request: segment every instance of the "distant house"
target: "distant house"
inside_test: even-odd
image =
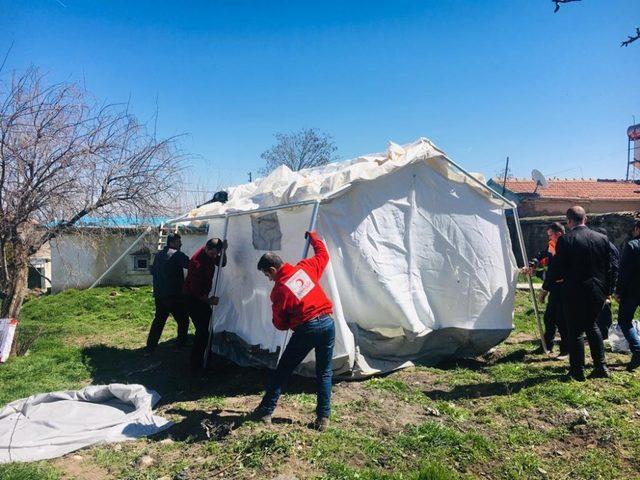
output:
[[[104,227],[82,226],[57,236],[50,243],[50,266],[51,291],[55,293],[71,288],[86,288],[92,285],[135,241],[145,231],[145,227],[136,226],[116,227]],[[118,262],[100,284],[105,285],[146,285],[151,284],[150,266],[153,262],[153,256],[157,250],[159,230],[157,228],[150,232],[128,253]],[[181,250],[190,256],[205,243],[208,237],[207,228],[180,228],[183,245]]]
[[[589,214],[620,212],[631,212],[640,210],[640,182],[633,181],[598,179],[567,179],[549,178],[547,187],[536,186],[536,182],[529,179],[507,179],[505,187],[505,196],[518,205],[518,212],[521,217],[530,217],[563,215],[569,207],[576,205],[582,205]],[[502,179],[492,178],[487,183],[492,189],[501,194],[503,190]]]

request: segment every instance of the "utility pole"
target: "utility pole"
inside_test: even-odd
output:
[[[508,174],[509,162],[509,158],[507,155],[506,159],[506,163],[504,177],[503,184],[502,193],[503,197],[505,194],[506,186],[506,182]]]

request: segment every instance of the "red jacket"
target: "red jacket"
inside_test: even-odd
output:
[[[189,262],[187,277],[184,282],[183,292],[199,299],[204,300],[208,297],[211,290],[213,277],[215,271],[216,261],[207,255],[203,246],[194,253]]]
[[[329,260],[329,255],[324,243],[320,240],[315,232],[310,232],[309,236],[311,245],[314,249],[315,255],[311,258],[302,260],[294,266],[287,264],[282,265],[275,278],[275,284],[271,293],[274,326],[280,330],[294,329],[298,326],[320,315],[332,313],[332,304],[319,284],[320,278]]]

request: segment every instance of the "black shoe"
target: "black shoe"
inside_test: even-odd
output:
[[[272,424],[272,414],[264,411],[261,407],[257,407],[257,408],[247,415],[247,419],[252,421],[261,422],[267,424]]]
[[[567,375],[567,379],[569,380],[573,380],[581,382],[584,382],[586,379],[583,370],[578,371],[574,371],[570,370]]]
[[[600,367],[595,369],[589,374],[588,378],[591,379],[606,378],[610,378],[611,376],[610,372],[606,366],[602,367]]]
[[[531,354],[540,355],[545,354],[545,352],[542,345],[541,344],[538,348],[531,352]],[[547,354],[549,354],[552,352],[552,348],[550,348],[547,350]]]
[[[325,431],[328,427],[329,422],[329,418],[327,417],[319,417],[313,422],[312,427],[313,429],[321,432]]]
[[[626,368],[627,368],[627,371],[632,372],[639,367],[640,367],[640,352],[634,352],[629,363]]]

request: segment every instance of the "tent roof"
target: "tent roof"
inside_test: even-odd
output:
[[[510,203],[486,187],[483,176],[479,174],[469,174],[447,158],[445,153],[425,138],[420,138],[414,142],[401,146],[390,141],[386,152],[366,155],[358,158],[294,172],[285,166],[280,166],[268,175],[253,182],[228,188],[228,202],[223,204],[216,202],[204,205],[191,211],[179,220],[196,220],[204,216],[208,217],[233,213],[248,212],[258,209],[288,205],[316,200],[326,200],[340,195],[357,183],[368,181],[387,175],[409,164],[420,162],[424,162],[452,181],[459,183],[467,183],[503,208],[513,208]]]

